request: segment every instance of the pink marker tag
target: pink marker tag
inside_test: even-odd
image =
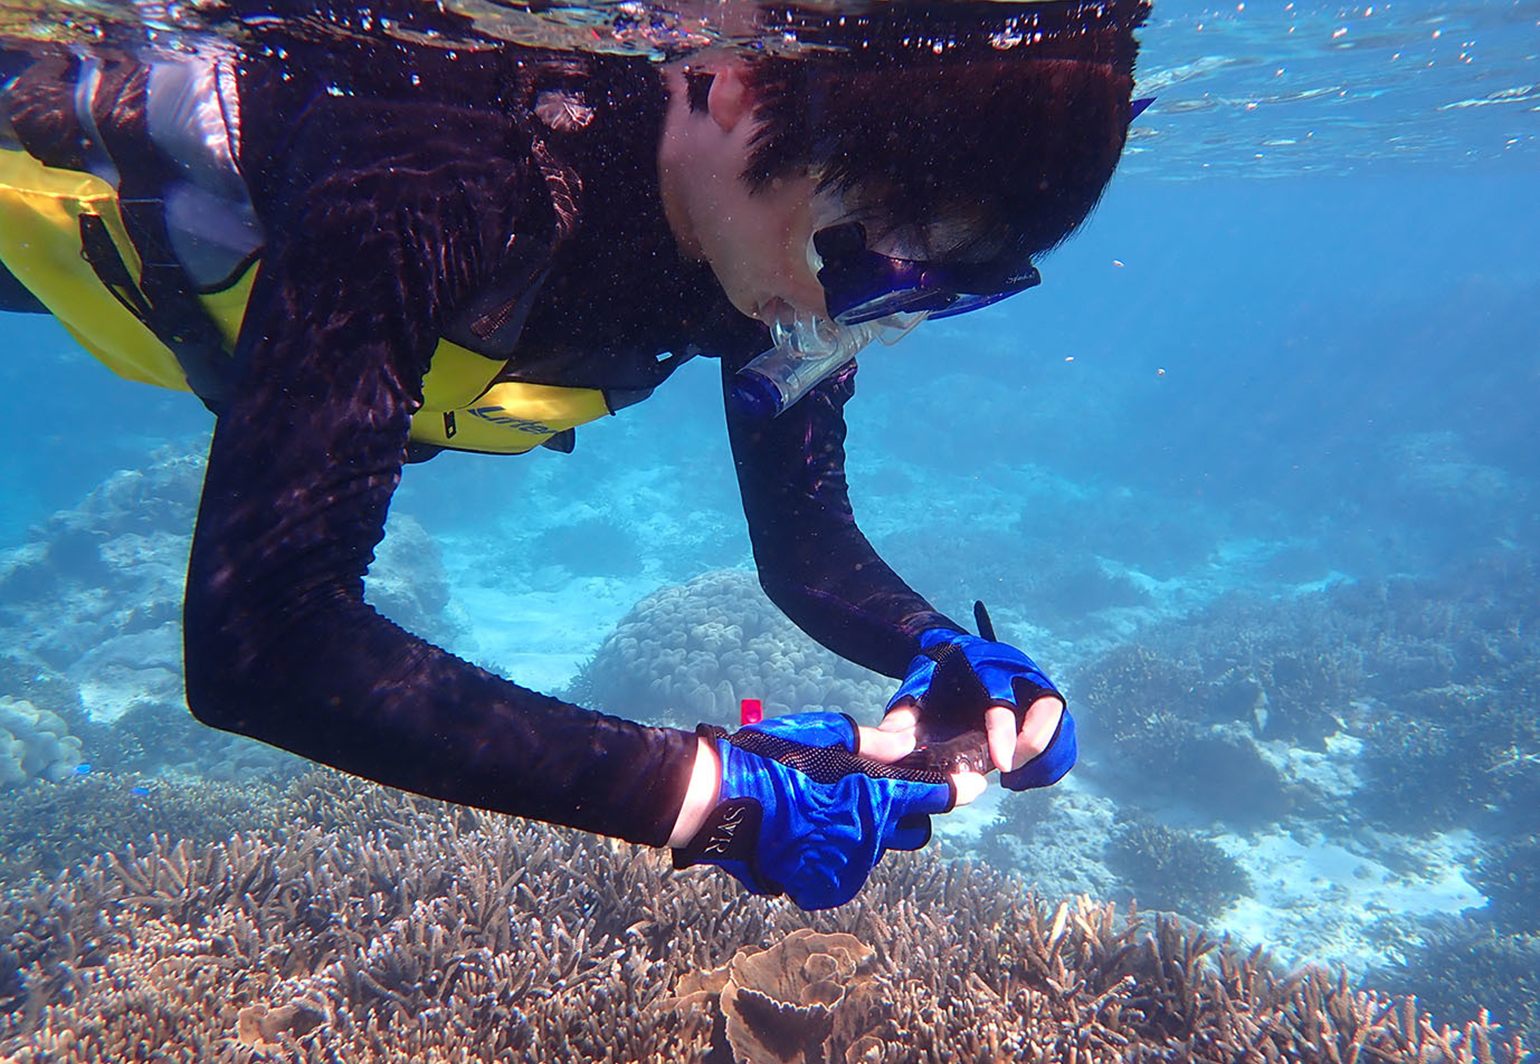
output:
[[[740,711],[740,721],[742,727],[762,723],[763,717],[762,699],[746,698],[741,700]]]

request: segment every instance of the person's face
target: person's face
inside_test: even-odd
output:
[[[749,93],[738,66],[728,63],[715,72],[705,113],[690,113],[684,98],[682,74],[670,82],[673,97],[660,153],[665,209],[684,252],[706,259],[732,304],[745,315],[770,321],[778,301],[808,313],[826,314],[825,300],[807,253],[819,209],[812,176],[782,177],[754,193],[742,179],[756,125]]]
[[[742,313],[765,320],[773,317],[776,301],[788,304],[802,312],[826,314],[824,293],[807,258],[814,227],[814,179],[807,177],[774,180],[770,186],[752,195],[741,179],[726,187],[696,229],[704,253],[732,304]]]

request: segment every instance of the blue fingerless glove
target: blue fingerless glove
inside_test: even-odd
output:
[[[994,705],[1006,706],[1014,712],[1019,730],[1030,706],[1041,696],[1064,698],[1032,660],[1013,646],[949,629],[929,629],[920,636],[921,653],[912,658],[905,679],[887,707],[889,712],[907,702],[914,703],[921,725],[922,741],[944,740],[967,731],[983,729],[985,712]],[[1074,721],[1066,707],[1054,736],[1042,753],[1018,769],[1000,774],[1002,786],[1017,791],[1049,786],[1061,779],[1076,763],[1077,749]]]
[[[811,910],[835,907],[853,899],[887,849],[918,850],[930,840],[930,814],[948,812],[955,803],[955,789],[948,775],[934,770],[900,769],[859,756],[857,724],[846,714],[815,712],[777,717],[731,734],[713,725],[699,725],[697,734],[713,742],[723,768],[719,800],[691,842],[673,853],[676,869],[703,862],[721,866],[756,894],[786,895],[800,908]]]

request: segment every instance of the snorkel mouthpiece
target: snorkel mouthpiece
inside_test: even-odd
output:
[[[769,323],[773,347],[750,362],[736,375],[731,400],[736,412],[762,420],[778,416],[819,383],[850,361],[882,331],[874,325],[841,326],[820,315],[800,313],[781,303]]]

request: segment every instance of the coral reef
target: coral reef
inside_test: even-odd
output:
[[[752,574],[739,570],[717,570],[650,595],[636,605],[584,667],[570,694],[578,701],[652,723],[691,725],[698,721],[736,722],[740,698],[762,698],[768,715],[819,708],[839,708],[866,720],[880,710],[892,692],[893,682],[841,659],[799,632],[765,597]]]
[[[214,730],[196,721],[178,699],[176,706],[137,701],[111,720],[92,719],[81,701],[80,686],[64,675],[21,654],[0,655],[0,691],[8,691],[61,718],[79,744],[80,756],[94,769],[150,776],[168,772],[215,780],[278,780],[297,771],[302,762],[293,756],[256,741]]]
[[[14,787],[33,779],[56,781],[67,777],[81,762],[79,739],[69,733],[68,725],[59,715],[8,695],[0,695],[0,788]]]
[[[144,469],[120,471],[103,482],[74,509],[59,512],[32,533],[23,545],[0,556],[0,600],[6,603],[0,626],[11,652],[60,673],[77,686],[82,703],[93,717],[111,720],[133,705],[172,707],[181,705],[181,604],[186,562],[203,466],[201,457],[162,452]]]
[[[1371,973],[1376,983],[1402,994],[1415,994],[1419,1002],[1448,1020],[1491,1020],[1531,1045],[1540,1042],[1540,934],[1506,934],[1484,921],[1465,918],[1445,918],[1410,924],[1401,922],[1387,931],[1397,939],[1402,961]]]
[[[1532,692],[1540,687],[1540,656],[1529,633],[1540,623],[1540,581],[1530,561],[1499,555],[1439,579],[1394,578],[1378,583],[1342,585],[1288,600],[1232,594],[1180,623],[1144,630],[1137,646],[1118,647],[1079,668],[1070,687],[1087,729],[1087,768],[1119,799],[1146,806],[1177,802],[1208,809],[1244,827],[1301,814],[1327,814],[1394,830],[1427,831],[1483,823],[1500,832],[1540,832],[1540,721],[1532,711]],[[1300,754],[1352,759],[1352,796],[1301,770],[1320,763]],[[1333,738],[1362,740],[1332,749]]]
[[[248,780],[276,780],[293,773],[305,762],[281,750],[244,737],[231,735],[201,724],[183,707],[168,709],[137,704],[108,725],[86,722],[80,730],[93,768],[149,776],[167,773],[217,781]]]
[[[23,545],[0,553],[0,636],[8,652],[0,657],[0,694],[28,700],[53,730],[65,725],[85,759],[95,766],[148,773],[184,766],[229,778],[273,773],[279,761],[258,744],[232,739],[196,724],[188,714],[183,696],[181,611],[186,565],[203,470],[202,457],[162,450],[144,469],[120,471],[101,483],[75,508],[59,512],[31,533]],[[415,520],[394,516],[367,584],[369,600],[393,618],[432,639],[447,640],[459,631],[447,615],[448,584],[436,545]]]
[[[1480,685],[1452,685],[1402,696],[1395,711],[1370,723],[1363,764],[1371,783],[1360,811],[1384,822],[1418,830],[1433,830],[1459,825],[1468,826],[1481,819],[1490,805],[1501,803],[1517,814],[1527,810],[1529,823],[1535,823],[1535,807],[1528,799],[1540,794],[1540,723],[1522,692],[1509,692]],[[1522,820],[1505,824],[1505,830],[1525,831]]]
[[[1250,879],[1238,864],[1214,843],[1195,834],[1143,820],[1120,828],[1106,846],[1107,865],[1123,879],[1128,893],[1140,899],[1146,907],[1175,911],[1201,924],[1212,922],[1226,907],[1251,891]]]
[[[0,887],[20,885],[35,876],[52,877],[106,851],[155,836],[188,840],[199,846],[229,838],[236,831],[265,821],[281,812],[282,789],[272,784],[253,781],[240,786],[198,779],[156,780],[133,774],[94,771],[59,784],[36,782],[7,793],[0,809]]]
[[[982,834],[975,851],[963,854],[995,868],[1014,870],[1037,891],[1051,898],[1083,894],[1095,897],[1110,897],[1122,885],[1117,875],[1107,868],[1103,859],[1107,841],[1112,837],[1119,815],[1117,803],[1106,796],[1089,793],[1074,778],[1051,788],[999,795],[997,819]],[[944,831],[937,842],[942,852],[948,852],[950,839]]]
[[[0,900],[0,1053],[18,1064],[144,1060],[257,1061],[704,1060],[982,1061],[1337,1060],[1515,1062],[1523,1052],[1480,1019],[1450,1029],[1406,1001],[1359,991],[1319,969],[1283,974],[1259,951],[1243,955],[1172,919],[1142,917],[1083,899],[1045,906],[1011,879],[923,855],[893,855],[852,905],[807,915],[781,901],[749,897],[713,870],[672,871],[661,853],[429,802],[317,772],[293,784],[259,830],[200,848],[158,836]]]
[[[1540,840],[1531,835],[1489,843],[1485,854],[1478,860],[1473,878],[1475,885],[1488,898],[1487,915],[1495,927],[1504,933],[1540,935]]]
[[[1187,804],[1244,825],[1273,822],[1302,800],[1271,761],[1265,759],[1255,738],[1252,720],[1261,692],[1252,682],[1238,679],[1229,671],[1210,683],[1199,668],[1140,645],[1129,645],[1109,651],[1084,668],[1072,689],[1087,736],[1087,770],[1115,796],[1142,806],[1161,798]]]
[[[1026,518],[1008,527],[981,526],[968,512],[937,514],[933,495],[924,494],[925,484],[916,493],[915,508],[929,515],[919,526],[910,522],[874,539],[884,559],[942,610],[952,610],[959,621],[965,619],[967,605],[981,596],[1001,616],[1009,615],[1014,604],[1029,604],[1032,621],[1063,633],[1089,632],[1102,624],[1101,611],[1148,604],[1149,594],[1124,575],[1107,571],[1096,559],[1083,552],[1052,549],[1044,541],[1044,530]],[[937,550],[940,543],[967,542],[968,550]],[[1043,548],[1034,552],[1027,545],[1036,543]]]
[[[415,518],[398,511],[391,514],[384,538],[377,549],[366,580],[366,600],[395,623],[439,645],[448,645],[463,633],[461,626],[452,620],[449,611],[451,596],[440,549],[432,537]]]

